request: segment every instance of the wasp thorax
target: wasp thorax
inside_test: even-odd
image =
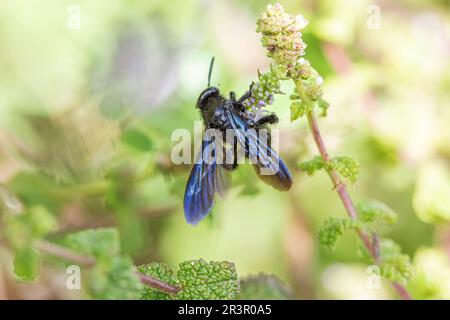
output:
[[[217,108],[212,115],[211,120],[211,122],[215,123],[215,124],[220,126],[225,124],[227,121],[226,115],[225,114],[222,108]]]

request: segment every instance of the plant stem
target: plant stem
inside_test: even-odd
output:
[[[36,240],[33,244],[35,248],[42,252],[67,260],[78,264],[91,267],[95,265],[96,261],[94,257],[82,255],[76,252],[59,245],[43,240]]]
[[[337,172],[329,166],[327,166],[327,171],[334,188],[337,192],[349,216],[353,220],[358,220],[358,213],[348,192],[345,185],[341,180]],[[330,159],[318,127],[316,117],[313,111],[307,112],[308,123],[316,145],[322,158],[325,163],[329,163]],[[379,249],[374,246],[369,237],[363,230],[359,229],[357,233],[360,238],[372,257],[374,261],[378,266],[381,263],[379,254],[378,253]],[[392,281],[392,285],[402,299],[410,300],[411,298],[408,292],[401,284]]]
[[[137,271],[136,270],[136,274],[142,283],[147,285],[151,287],[170,294],[176,294],[181,290],[180,287],[173,285],[170,284],[158,279],[147,275],[141,272]]]
[[[61,259],[71,261],[78,264],[91,267],[96,264],[96,258],[89,256],[80,254],[74,251],[62,246],[43,240],[38,240],[34,242],[34,247],[40,251],[44,253],[52,255],[61,258]],[[135,271],[136,276],[138,277],[141,283],[153,288],[164,292],[170,294],[176,294],[181,290],[179,286],[172,285],[161,280],[145,274],[139,271]]]
[[[61,187],[56,190],[53,190],[53,194],[64,198],[85,197],[95,197],[104,195],[108,190],[111,186],[113,181],[110,179],[104,179],[96,181],[78,185],[65,187]],[[154,172],[154,166],[149,164],[143,171],[136,175],[132,177],[130,183],[140,183],[146,181]]]

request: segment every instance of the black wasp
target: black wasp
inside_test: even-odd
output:
[[[208,78],[208,88],[201,93],[197,102],[205,127],[201,150],[191,171],[186,187],[184,198],[184,206],[185,218],[189,224],[196,225],[207,215],[213,206],[215,193],[223,197],[229,185],[226,171],[230,171],[236,168],[238,164],[237,151],[238,147],[252,163],[259,178],[266,183],[281,191],[288,191],[292,184],[292,178],[288,169],[280,157],[271,147],[270,135],[265,128],[267,124],[274,124],[278,122],[277,116],[273,113],[257,117],[249,114],[244,105],[245,100],[251,99],[253,83],[250,88],[241,98],[237,99],[234,92],[230,92],[230,99],[225,98],[221,95],[218,88],[210,85],[210,81],[214,57],[211,61]],[[211,138],[206,133],[212,129],[219,131],[224,136],[232,129],[233,137],[232,144],[219,143],[218,139]],[[227,161],[231,153],[232,162],[218,161],[220,151],[227,155]],[[262,169],[268,169],[269,174],[263,174]],[[264,139],[260,132],[264,131]]]

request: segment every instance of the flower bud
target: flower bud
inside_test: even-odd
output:
[[[274,100],[274,94],[281,93],[280,88],[279,70],[272,67],[270,71],[262,74],[258,74],[259,81],[254,84],[252,89],[252,93],[251,98],[244,102],[244,106],[248,109],[258,110],[272,104]]]
[[[292,75],[294,79],[301,79],[305,80],[309,78],[311,76],[312,72],[312,68],[310,64],[306,59],[302,58],[300,58],[295,65],[294,71]]]
[[[268,5],[266,10],[258,20],[257,23],[257,32],[261,33],[262,37],[261,41],[263,46],[267,48],[268,52],[267,54],[270,58],[274,59],[277,64],[287,66],[291,71],[299,57],[304,56],[306,45],[301,37],[301,30],[306,26],[308,22],[303,16],[299,15],[295,17],[289,14],[285,13],[281,5],[277,3],[274,5]]]

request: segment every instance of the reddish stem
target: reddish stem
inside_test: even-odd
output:
[[[159,290],[170,294],[176,294],[181,290],[180,287],[173,285],[170,284],[142,273],[143,272],[136,271],[136,274],[142,283]]]
[[[327,171],[332,182],[334,188],[337,192],[349,216],[353,220],[358,220],[358,213],[348,192],[345,185],[341,180],[337,172],[328,166]],[[329,163],[331,159],[330,159],[321,135],[319,129],[314,112],[308,112],[307,116],[310,129],[319,152],[324,162]],[[360,238],[372,257],[374,261],[378,266],[381,263],[378,251],[379,248],[375,248],[369,236],[364,231],[359,229],[357,233]],[[411,300],[411,297],[405,288],[400,284],[392,281],[392,285],[402,299]]]
[[[93,267],[96,263],[96,259],[90,256],[79,254],[79,253],[65,247],[43,240],[38,240],[34,242],[34,247],[42,252],[58,257],[65,260],[71,261],[78,264]],[[178,287],[170,284],[158,279],[145,274],[137,270],[135,273],[138,278],[139,278],[140,282],[148,286],[153,288],[164,292],[170,294],[175,294],[182,290]]]
[[[36,240],[34,243],[34,247],[40,251],[51,255],[56,256],[64,260],[67,260],[81,265],[88,266],[93,266],[97,263],[94,257],[82,255],[78,253],[59,245],[43,240]]]

